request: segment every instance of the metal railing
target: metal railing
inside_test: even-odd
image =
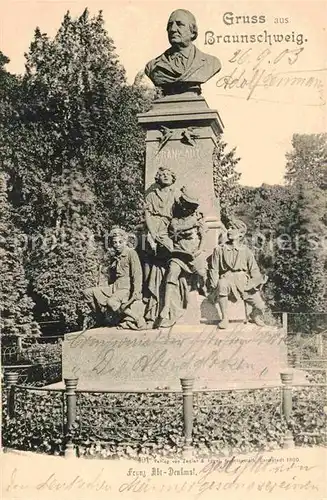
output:
[[[232,433],[236,420],[245,416],[247,409],[261,404],[260,398],[269,392],[268,408],[263,424],[268,426],[270,420],[280,416],[282,424],[283,448],[290,448],[299,443],[304,444],[326,443],[326,434],[324,430],[326,422],[326,394],[327,383],[293,385],[293,373],[289,371],[281,373],[281,386],[265,388],[227,390],[194,390],[194,378],[184,378],[180,380],[181,391],[120,391],[78,391],[78,379],[65,379],[65,389],[48,389],[18,385],[18,372],[8,371],[5,375],[5,383],[6,409],[9,420],[16,417],[17,409],[23,400],[22,394],[32,394],[39,400],[32,405],[42,407],[42,398],[44,394],[56,396],[57,414],[55,421],[55,431],[58,435],[60,424],[62,430],[59,439],[62,444],[65,457],[76,457],[76,447],[74,443],[74,430],[76,426],[87,435],[98,418],[98,428],[105,424],[110,431],[106,436],[107,440],[115,436],[121,423],[115,421],[117,408],[132,415],[135,404],[126,404],[121,397],[125,393],[130,398],[133,394],[147,398],[148,408],[154,405],[149,398],[164,394],[171,398],[176,398],[176,416],[181,419],[181,435],[176,437],[180,440],[183,457],[192,457],[194,450],[193,433],[194,421],[205,428],[205,423],[201,424],[200,413],[206,408],[204,420],[209,423],[212,412],[219,412],[219,408],[229,409],[235,406],[229,396],[224,403],[224,394],[242,394],[238,415],[226,420],[225,433]],[[83,421],[83,415],[79,403],[82,398],[86,398],[88,394],[96,395],[96,405],[92,400],[86,411],[91,416],[92,424],[88,426]],[[103,407],[105,397],[109,398],[106,403],[112,410],[109,421],[106,413],[106,421],[99,416],[98,408]],[[133,440],[133,426],[129,425],[127,431],[132,440],[131,446],[137,444],[137,437]],[[148,420],[155,426],[156,415],[152,415]],[[315,430],[315,423],[318,418],[320,425],[319,430]],[[160,402],[160,414],[166,410]],[[62,415],[60,423],[58,404],[61,408]],[[316,417],[312,411],[313,406],[316,411]],[[206,404],[202,398],[207,398]],[[218,443],[220,436],[216,436]],[[25,431],[21,427],[20,432]]]

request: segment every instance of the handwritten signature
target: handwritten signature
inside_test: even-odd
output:
[[[286,49],[274,56],[272,50],[267,48],[262,51],[256,56],[252,47],[245,50],[241,49],[236,50],[233,55],[228,61],[234,66],[231,73],[220,77],[216,82],[216,86],[225,90],[238,89],[244,90],[247,100],[251,99],[258,88],[285,88],[289,87],[294,88],[314,89],[320,95],[320,105],[325,104],[324,95],[324,80],[318,76],[322,72],[327,70],[325,68],[314,70],[298,70],[292,68],[280,71],[279,69],[281,62],[288,63],[290,68],[298,62],[300,55],[304,51],[304,47],[293,49]]]
[[[260,452],[250,460],[239,461],[234,455],[232,458],[209,461],[195,474],[198,478],[185,478],[177,483],[154,484],[151,477],[146,479],[135,478],[120,485],[119,492],[142,493],[162,493],[171,492],[192,494],[192,498],[198,499],[205,493],[209,491],[231,491],[235,490],[247,492],[256,491],[271,493],[281,491],[319,491],[319,487],[305,474],[317,467],[298,464],[294,462],[276,465],[276,461],[273,457],[267,458]],[[269,473],[269,480],[264,476],[259,475]],[[286,478],[285,473],[290,473],[291,477]],[[283,476],[278,478],[279,474]]]

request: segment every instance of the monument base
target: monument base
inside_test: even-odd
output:
[[[208,389],[245,388],[280,385],[280,372],[287,369],[287,350],[284,341],[285,332],[277,327],[259,327],[254,324],[230,324],[227,330],[219,330],[216,325],[176,325],[170,329],[135,331],[112,328],[96,328],[83,333],[66,334],[63,344],[63,378],[79,378],[78,388],[86,390],[155,390],[163,389],[180,390],[180,378],[191,377],[195,379],[194,388],[200,390]]]

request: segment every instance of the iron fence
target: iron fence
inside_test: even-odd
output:
[[[4,446],[18,446],[50,453],[63,453],[67,456],[89,456],[95,455],[108,458],[124,455],[127,450],[130,457],[136,457],[140,454],[152,454],[188,456],[196,451],[198,456],[209,455],[227,448],[235,452],[245,452],[257,449],[274,449],[299,445],[326,445],[326,383],[294,385],[292,372],[281,373],[282,386],[255,389],[193,391],[193,379],[182,379],[180,392],[161,391],[153,392],[77,391],[77,379],[66,380],[66,389],[61,391],[18,385],[18,374],[11,371],[6,375],[4,410]]]

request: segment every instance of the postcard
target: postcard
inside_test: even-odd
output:
[[[326,221],[327,151],[326,108],[327,65],[326,2],[303,0],[274,1],[151,0],[7,0],[1,7],[0,96],[1,138],[0,201],[1,272],[2,456],[2,494],[4,499],[73,498],[153,499],[284,498],[321,500],[326,498],[326,386],[327,382]]]

